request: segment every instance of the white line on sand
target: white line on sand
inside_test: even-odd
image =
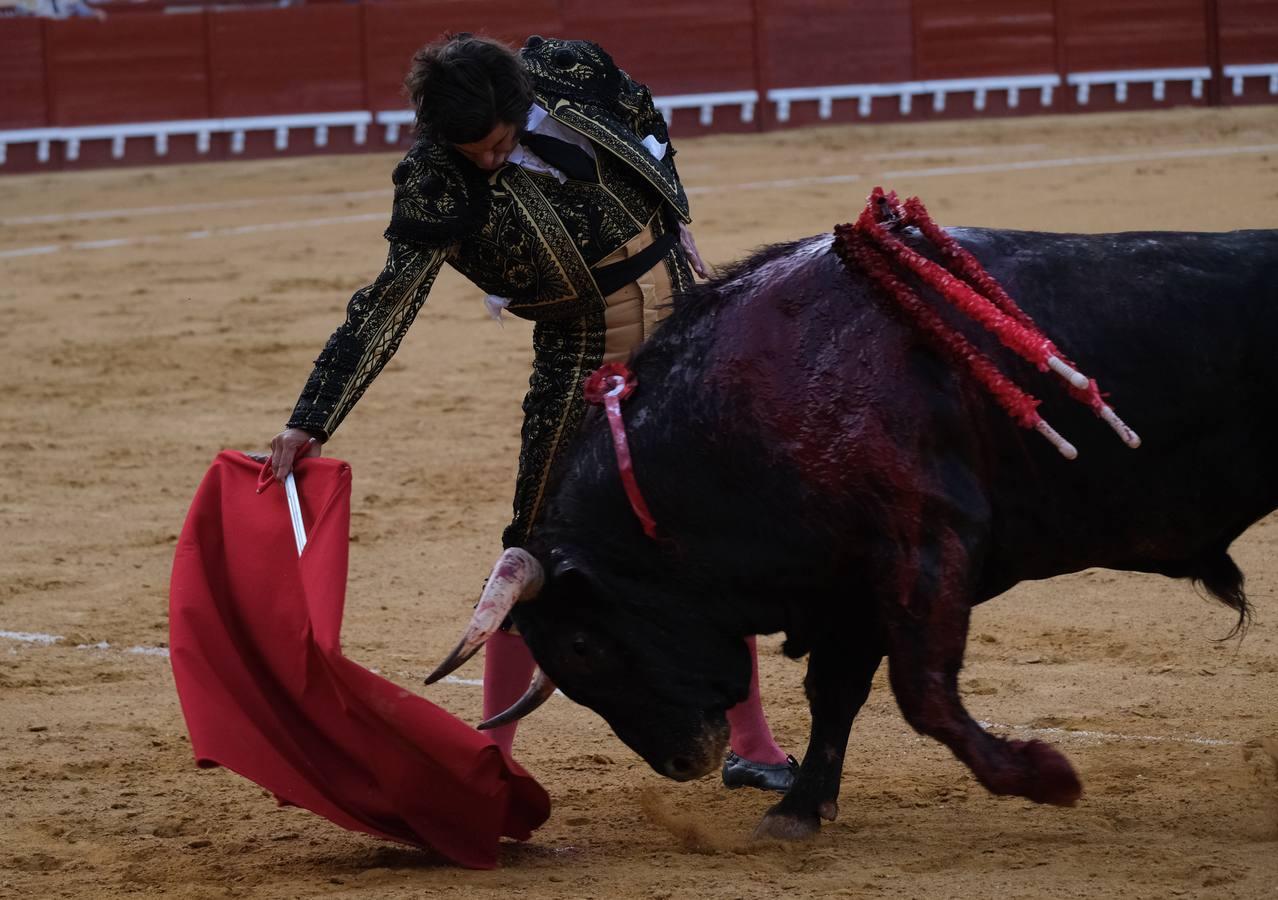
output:
[[[1020,152],[1047,149],[1048,145],[1037,143],[1024,144],[988,145],[952,147],[936,147],[920,149],[888,151],[863,155],[864,159],[878,161],[896,159],[910,159],[953,156],[974,156],[992,153],[1007,152]]]
[[[878,174],[874,179],[916,178],[1075,167],[1081,166],[1208,158],[1278,152],[1278,144],[1257,144],[1228,147],[1189,148],[1129,154],[1109,154],[890,171]],[[67,251],[101,249],[164,242],[174,240],[225,237],[385,220],[388,215],[384,212],[355,215],[316,218],[175,233],[34,246],[0,251],[0,259],[52,254]],[[687,193],[693,196],[748,190],[766,190],[849,183],[866,180],[867,176],[856,174],[841,174],[746,182],[724,185],[707,185],[688,188]],[[386,192],[356,192],[352,194],[306,195],[310,198],[370,196]],[[102,213],[123,214],[124,210],[110,210]],[[9,219],[0,222],[13,225],[19,220]],[[179,208],[150,207],[142,210]],[[84,213],[85,218],[97,213]]]
[[[257,224],[215,229],[206,229],[162,235],[146,235],[128,238],[103,239],[15,249],[0,252],[0,259],[55,253],[71,250],[96,250],[167,242],[177,240],[194,240],[321,227],[334,225],[388,220],[386,213],[379,212],[354,215]]]
[[[1168,160],[1205,158],[1278,152],[1278,143],[1224,147],[1187,148],[1144,153],[1095,155],[1033,160],[1007,161],[994,163],[886,171],[870,176],[852,174],[844,175],[804,177],[726,185],[692,187],[685,192],[690,195],[705,194],[742,190],[778,189],[871,180],[878,182],[896,178],[916,178],[1059,168]]]
[[[64,248],[60,245],[41,245],[6,251],[0,253],[0,257],[5,258],[14,258],[27,256],[40,255],[58,252]]]
[[[1229,147],[1209,147],[1159,151],[1135,154],[1112,154],[967,165],[882,172],[880,178],[910,178],[1003,172],[1124,163],[1133,163],[1185,159],[1193,159],[1266,153],[1278,151],[1278,144],[1261,144]]]
[[[44,645],[50,645],[59,642],[64,639],[60,636],[37,633],[5,631],[0,630],[0,638],[27,643],[32,643]]]
[[[690,196],[730,192],[744,190],[767,190],[816,185],[850,183],[863,180],[864,176],[857,174],[801,177],[795,178],[746,182],[723,185],[700,186],[687,188],[685,192]]]
[[[1148,736],[1048,727],[1044,728],[979,721],[982,728],[1058,738],[1107,741],[1128,741],[1162,743],[1173,743],[1206,746],[1238,746],[1237,741],[1189,736]],[[63,636],[29,632],[0,631],[0,638],[21,642],[47,646],[62,642]],[[130,654],[169,658],[168,648],[134,646],[121,651]],[[468,679],[450,675],[442,679],[443,683],[470,686],[482,686],[482,679]],[[113,650],[108,642],[99,642],[95,644],[80,644],[75,649],[88,650]],[[403,677],[416,677],[414,673],[397,673]]]
[[[46,646],[61,643],[65,640],[64,636],[30,632],[0,631],[0,639],[6,639],[18,642]],[[169,649],[164,647],[132,646],[118,651],[129,654],[158,657],[167,659],[170,655]],[[482,679],[468,679],[450,675],[441,680],[445,683],[469,686],[482,686]],[[108,642],[102,641],[92,644],[78,644],[74,649],[107,651],[118,650]],[[416,673],[400,672],[401,677],[417,677]]]
[[[483,686],[483,679],[467,679],[451,675],[447,675],[441,680],[445,683],[469,686]],[[555,693],[560,694],[557,690]]]
[[[261,205],[301,204],[334,200],[343,201],[359,200],[377,197],[391,198],[390,188],[334,193],[316,193],[275,197],[260,197],[226,201],[213,201],[185,204],[109,209],[0,218],[0,226],[40,224],[51,224],[109,219],[211,211],[216,210],[249,208]]]

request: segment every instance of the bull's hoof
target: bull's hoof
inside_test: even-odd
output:
[[[1022,760],[1029,773],[1024,796],[1035,802],[1064,806],[1073,806],[1081,798],[1083,791],[1081,782],[1067,758],[1053,747],[1040,741],[1032,740],[1027,742],[1013,741],[1008,742]]]
[[[816,835],[820,828],[820,818],[816,815],[799,815],[791,813],[768,812],[753,832],[753,839],[760,840],[798,841],[808,839]]]

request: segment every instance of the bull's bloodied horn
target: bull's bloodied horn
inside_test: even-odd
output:
[[[495,565],[462,639],[447,658],[425,680],[426,685],[432,684],[460,667],[499,629],[516,602],[536,597],[544,582],[544,570],[537,559],[519,547],[505,550]]]
[[[538,668],[535,673],[528,689],[509,709],[478,724],[477,729],[482,731],[504,725],[522,718],[543,704],[556,690],[554,683]]]

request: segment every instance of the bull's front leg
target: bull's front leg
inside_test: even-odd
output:
[[[1020,795],[1037,802],[1071,806],[1083,793],[1078,777],[1064,755],[1043,742],[999,739],[985,732],[963,706],[958,687],[970,620],[968,555],[956,533],[938,528],[933,540],[924,545],[895,580],[908,587],[898,596],[888,596],[881,611],[888,636],[889,677],[902,714],[914,729],[945,744],[991,793]]]
[[[852,723],[869,694],[873,677],[884,654],[878,644],[869,642],[836,646],[827,639],[810,651],[805,687],[811,710],[811,731],[810,740],[794,783],[783,799],[768,811],[754,833],[755,838],[794,840],[814,835],[819,829],[821,819],[832,821],[836,818],[844,757]]]

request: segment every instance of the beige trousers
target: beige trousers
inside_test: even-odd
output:
[[[659,321],[669,315],[673,289],[664,259],[634,281],[606,297],[605,323],[606,333],[602,363],[624,362],[633,350],[649,336]],[[599,267],[627,259],[653,243],[654,236],[650,225],[626,244],[600,262]]]

